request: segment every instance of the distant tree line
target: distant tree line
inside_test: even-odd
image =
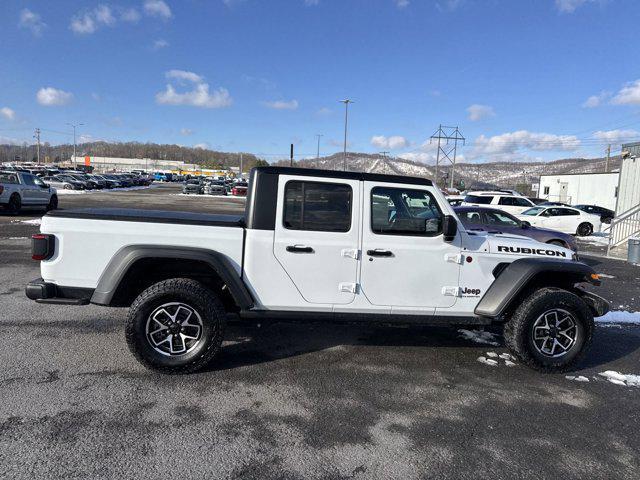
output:
[[[197,164],[207,168],[240,167],[240,152],[223,152],[199,148],[193,148],[170,144],[164,144],[129,142],[116,143],[106,142],[90,142],[76,145],[77,156],[93,156],[127,158],[174,160]],[[36,145],[0,145],[0,162],[28,161],[35,162],[37,158],[37,150]],[[40,156],[41,162],[59,163],[69,160],[73,153],[73,144],[51,145],[47,143],[42,143],[40,149]],[[242,153],[243,159],[243,168],[246,172],[251,167],[268,165],[267,161],[260,159],[251,153]]]

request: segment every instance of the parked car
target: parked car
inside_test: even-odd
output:
[[[110,174],[108,178],[115,179],[120,182],[123,188],[128,188],[134,186],[134,183],[132,179],[122,174]]]
[[[532,208],[523,212],[518,218],[523,221],[527,221],[532,225],[538,227],[556,230],[570,234],[575,234],[579,236],[589,236],[595,231],[600,231],[601,225],[600,216],[587,213],[575,208],[569,207],[548,207],[540,205]]]
[[[227,191],[225,183],[223,181],[213,180],[214,181],[205,182],[204,187],[204,194],[211,195],[227,195]]]
[[[183,186],[183,194],[203,194],[204,190],[204,186],[200,179],[192,179],[186,181]]]
[[[578,248],[575,238],[571,235],[563,233],[559,231],[536,227],[532,226],[529,222],[523,221],[508,213],[497,209],[478,207],[456,207],[454,210],[467,230],[472,231],[485,231],[491,233],[503,233],[521,235],[531,238],[539,242],[561,246],[577,252]]]
[[[232,186],[231,191],[232,195],[237,196],[245,196],[247,195],[248,187],[248,183],[246,182],[237,182]]]
[[[56,209],[58,205],[57,190],[45,183],[41,178],[29,173],[14,171],[0,171],[0,205],[6,211],[12,214],[19,214],[23,207],[42,207],[47,211]]]
[[[105,182],[107,188],[111,189],[116,188],[121,188],[122,186],[121,182],[117,180],[109,178],[105,175],[97,175],[95,174],[90,177],[94,177],[99,180]]]
[[[561,202],[551,201],[545,200],[545,201],[538,204],[536,205],[543,206],[562,206],[571,207],[571,205],[567,203]]]
[[[463,195],[445,195],[445,197],[449,203],[451,205],[455,207],[460,205],[464,202],[465,196]]]
[[[84,182],[86,189],[95,190],[105,188],[97,182],[88,177],[86,174],[75,173],[73,174],[68,174],[67,176],[80,181]]]
[[[99,188],[102,189],[108,188],[112,188],[111,184],[104,179],[97,175],[91,174],[86,174],[86,178],[97,183]]]
[[[606,224],[610,224],[615,215],[614,211],[606,208],[593,205],[576,205],[573,207],[585,212],[596,215],[599,215],[602,222]]]
[[[544,372],[564,372],[583,360],[595,330],[594,318],[607,314],[609,302],[578,286],[586,282],[599,286],[598,276],[592,267],[575,260],[574,252],[559,246],[545,245],[522,236],[500,236],[467,232],[448,203],[429,179],[355,172],[324,171],[283,167],[260,167],[252,170],[252,193],[246,216],[102,208],[50,212],[42,218],[41,233],[32,240],[32,257],[40,262],[41,277],[26,285],[26,297],[41,303],[130,307],[124,330],[130,352],[146,367],[167,373],[188,373],[210,365],[220,353],[228,318],[242,323],[263,322],[278,318],[354,321],[383,324],[502,325],[506,346],[519,362]],[[98,246],[87,256],[87,244]]]
[[[65,179],[59,175],[53,175],[55,176],[44,177],[43,181],[58,190],[62,189],[67,190],[84,190],[85,188],[83,183],[70,179]]]
[[[539,205],[548,201],[547,200],[542,198],[532,197],[527,197],[533,204],[538,205]]]
[[[91,190],[95,189],[95,182],[90,182],[85,179],[78,177],[72,174],[65,172],[55,176],[57,178],[69,182],[74,182],[78,183],[82,185],[83,189],[87,190]]]
[[[463,202],[459,205],[464,206],[479,206],[497,208],[512,214],[517,215],[534,206],[533,202],[527,198],[520,195],[515,195],[511,193],[499,192],[469,192],[465,197]]]

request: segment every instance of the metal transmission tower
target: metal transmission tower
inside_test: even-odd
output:
[[[437,139],[437,153],[435,175],[434,183],[438,184],[439,165],[441,158],[445,158],[451,163],[450,188],[453,188],[454,182],[454,175],[456,160],[458,142],[462,141],[463,146],[465,143],[465,139],[459,130],[458,126],[453,127],[449,126],[439,125],[438,129],[430,138],[430,143]],[[454,145],[449,145],[451,141]],[[447,141],[443,144],[443,140]]]
[[[387,151],[381,151],[380,153],[383,157],[383,163],[385,174],[387,170],[387,155],[391,152]]]
[[[338,101],[345,104],[345,112],[344,133],[344,137],[343,160],[343,170],[346,171],[347,169],[347,137],[348,115],[348,108],[350,103],[355,103],[349,99],[348,99]]]
[[[40,164],[40,136],[41,132],[40,128],[36,128],[34,134],[34,138],[36,139],[37,145],[37,164]]]

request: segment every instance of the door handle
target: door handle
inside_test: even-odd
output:
[[[382,257],[392,257],[393,255],[392,251],[380,249],[376,249],[374,250],[367,250],[367,255],[371,256]]]
[[[291,245],[286,247],[286,251],[294,253],[314,253],[314,251],[312,247],[301,245]]]

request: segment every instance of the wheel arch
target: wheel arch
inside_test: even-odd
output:
[[[106,267],[91,298],[91,303],[110,306],[128,306],[145,289],[152,284],[171,278],[189,278],[200,281],[215,291],[219,291],[223,301],[228,309],[250,309],[253,305],[253,300],[231,260],[226,256],[217,251],[195,248],[143,245],[125,246],[117,252]]]
[[[476,307],[474,313],[479,316],[497,319],[502,318],[517,306],[529,294],[541,287],[551,287],[563,289],[590,299],[586,303],[596,316],[602,315],[601,311],[606,310],[599,302],[592,301],[594,296],[576,287],[578,283],[588,282],[598,285],[599,281],[593,278],[595,271],[589,266],[580,262],[573,262],[550,259],[524,258],[515,261],[500,269],[496,279],[486,292]]]

